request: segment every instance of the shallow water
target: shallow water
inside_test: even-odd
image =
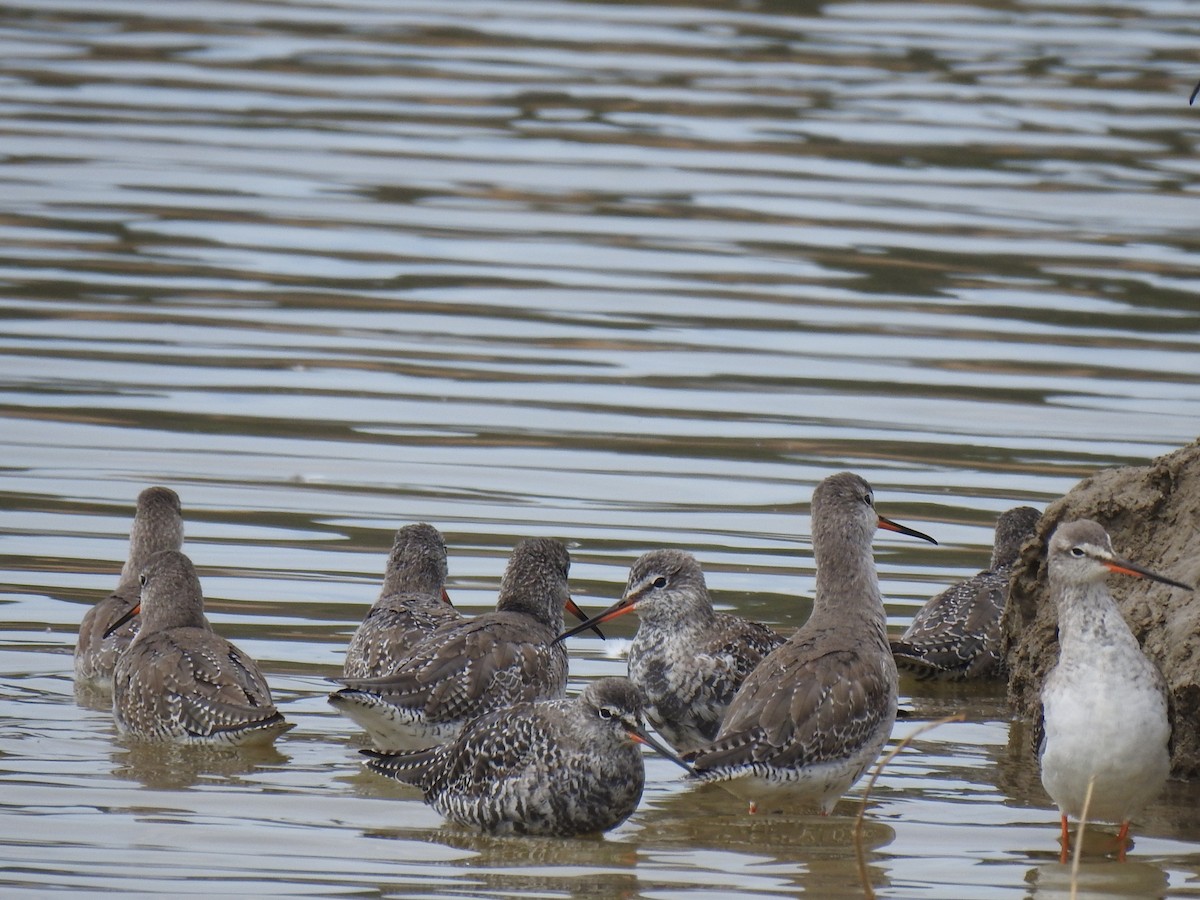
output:
[[[941,546],[881,535],[876,554],[894,630],[931,594],[986,564],[995,515],[1022,502],[1042,506],[1100,467],[1141,462],[1195,439],[1200,413],[1199,111],[1189,107],[1200,25],[1188,2],[841,3],[199,2],[184,4],[18,0],[0,10],[0,635],[0,884],[7,896],[51,891],[426,896],[861,896],[852,830],[862,783],[831,817],[750,817],[721,790],[685,787],[668,762],[648,759],[648,793],[634,818],[601,840],[489,839],[446,825],[409,792],[360,771],[355,730],[324,703],[348,636],[374,596],[394,529],[424,519],[447,534],[454,601],[471,613],[488,608],[511,545],[537,533],[571,540],[575,598],[594,610],[614,600],[636,555],[662,545],[695,551],[721,606],[789,629],[804,621],[813,584],[807,501],[822,476],[851,467],[874,483],[880,512],[935,535]],[[155,482],[178,490],[215,627],[260,660],[294,729],[268,755],[226,758],[149,751],[120,742],[101,703],[73,692],[70,651],[83,610],[115,586],[136,493]],[[1070,882],[1057,862],[1057,818],[998,689],[930,689],[905,682],[895,739],[960,710],[967,719],[923,734],[885,769],[872,793],[866,822],[867,876],[882,896],[1067,897]],[[1174,786],[1142,817],[1129,864],[1086,855],[1078,896],[1196,897],[1200,873],[1200,815],[1194,786]],[[620,641],[573,639],[572,681],[624,672]]]

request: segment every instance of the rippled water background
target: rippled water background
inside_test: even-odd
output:
[[[788,628],[803,622],[813,581],[807,501],[818,479],[849,467],[874,483],[881,512],[936,535],[940,548],[881,535],[876,554],[896,631],[926,597],[985,564],[995,515],[1018,503],[1046,504],[1098,467],[1141,462],[1194,439],[1200,429],[1200,112],[1185,101],[1200,71],[1200,21],[1191,2],[812,3],[323,2],[9,0],[0,10],[0,888],[6,893],[122,891],[264,895],[756,897],[861,895],[850,832],[861,784],[833,817],[750,817],[720,790],[692,790],[655,759],[640,812],[603,840],[491,840],[446,825],[408,792],[360,772],[353,729],[323,701],[350,632],[374,597],[394,529],[424,519],[448,535],[453,598],[471,613],[488,608],[510,547],[540,533],[571,540],[576,598],[593,610],[614,600],[636,555],[662,545],[695,551],[721,606]],[[177,489],[215,626],[261,660],[294,729],[270,755],[219,762],[140,751],[115,739],[109,713],[73,693],[70,650],[84,609],[115,586],[136,493],[151,483]],[[882,774],[868,815],[869,877],[884,897],[1066,897],[1053,810],[998,690],[927,690],[907,682],[895,738],[957,709],[969,718],[925,734]],[[1177,785],[1144,815],[1128,865],[1092,856],[1083,868],[1083,896],[1200,896],[1199,792]],[[619,641],[575,640],[572,681],[624,672]]]

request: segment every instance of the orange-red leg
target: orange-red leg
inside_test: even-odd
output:
[[[1069,852],[1069,843],[1068,820],[1065,814],[1061,816],[1061,840],[1060,863],[1064,864],[1068,862]]]
[[[748,812],[752,815],[756,814],[758,809],[757,804],[754,800],[749,800],[749,808]]]
[[[1126,860],[1126,848],[1128,840],[1128,836],[1130,827],[1130,821],[1126,820],[1121,825],[1118,835],[1118,861],[1123,862]]]

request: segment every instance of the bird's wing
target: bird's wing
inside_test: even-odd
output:
[[[353,677],[378,677],[388,675],[439,627],[451,622],[461,621],[463,617],[453,608],[439,600],[435,603],[410,603],[402,605],[377,605],[370,610],[354,634],[347,650],[346,675]]]
[[[727,711],[720,733],[709,747],[701,749],[695,757],[697,771],[760,762],[778,766],[808,765],[841,758],[847,750],[863,744],[893,711],[890,707],[891,686],[885,670],[854,649],[841,648],[814,654],[779,654],[768,657],[749,677]]]
[[[137,688],[137,703],[152,716],[164,718],[176,715],[183,730],[194,736],[208,737],[224,731],[235,730],[275,721],[281,718],[272,701],[269,687],[253,659],[216,634],[201,628],[179,628],[159,633],[136,644],[128,652],[137,654],[139,664],[133,670],[125,669],[131,688]]]
[[[565,652],[559,645],[550,646],[554,636],[548,628],[536,627],[527,616],[496,613],[442,626],[389,676],[371,679],[343,678],[334,679],[352,689],[375,694],[397,707],[423,709],[426,722],[453,721],[498,706],[540,698],[548,671],[552,683],[565,682],[566,671]]]

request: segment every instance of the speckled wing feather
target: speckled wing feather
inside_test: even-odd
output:
[[[1045,751],[1046,735],[1045,729],[1044,708],[1040,702],[1037,708],[1037,713],[1033,723],[1031,734],[1031,740],[1032,748],[1040,766],[1042,757]]]
[[[370,749],[364,749],[359,751],[368,757],[367,766],[373,771],[426,792],[425,784],[431,767],[435,767],[445,744],[419,750],[399,752],[382,752]]]
[[[554,631],[519,613],[497,612],[441,627],[389,676],[375,679],[340,678],[335,680],[353,690],[374,694],[393,706],[422,710],[425,722],[448,722],[469,717],[518,702],[560,696],[565,688],[567,668],[566,651],[562,644],[552,645]]]
[[[747,677],[769,653],[784,642],[784,638],[766,626],[730,615],[718,613],[712,639],[698,647],[682,673],[676,672],[669,680],[663,666],[656,664],[654,654],[647,653],[647,664],[640,667],[635,679],[648,698],[647,716],[656,729],[675,747],[690,747],[699,741],[711,741],[718,732],[726,709]],[[634,673],[634,661],[631,653],[630,672]]]
[[[953,679],[1002,674],[1003,662],[999,649],[999,624],[1007,596],[1010,567],[985,572],[949,588],[926,603],[918,612],[909,627],[900,638],[891,642],[891,648],[899,667],[912,672],[920,679],[939,677]]]
[[[134,644],[117,666],[118,690],[129,697],[121,712],[130,731],[164,735],[180,732],[190,737],[204,738],[283,722],[272,702],[268,686],[252,659],[219,636],[200,628],[181,628],[152,635]]]
[[[845,757],[848,748],[856,748],[868,740],[889,713],[885,699],[891,693],[886,673],[856,650],[842,647],[808,659],[797,659],[804,654],[776,654],[762,661],[728,709],[718,738],[694,757],[697,771],[760,763],[776,766],[809,765]]]
[[[516,777],[531,764],[546,768],[554,766],[559,755],[554,752],[553,728],[547,727],[545,711],[540,705],[522,704],[513,709],[499,710],[470,724],[466,730],[466,738],[447,747],[445,762],[431,784],[432,790],[449,790],[462,793]]]
[[[716,613],[717,626],[715,630],[722,639],[704,650],[715,655],[730,660],[730,669],[740,685],[759,663],[775,649],[785,643],[785,638],[770,628],[759,623],[722,613]]]
[[[520,703],[512,707],[493,711],[471,721],[455,741],[431,749],[396,753],[367,752],[370,768],[397,780],[419,787],[429,799],[447,793],[464,798],[480,795],[496,784],[517,776],[532,763],[546,767],[553,762],[553,729],[547,725],[545,711],[556,704]]]
[[[391,674],[416,647],[444,625],[463,620],[463,616],[454,608],[440,599],[421,594],[393,594],[377,602],[356,630],[348,646],[344,671],[347,677],[366,678],[383,677]]]

